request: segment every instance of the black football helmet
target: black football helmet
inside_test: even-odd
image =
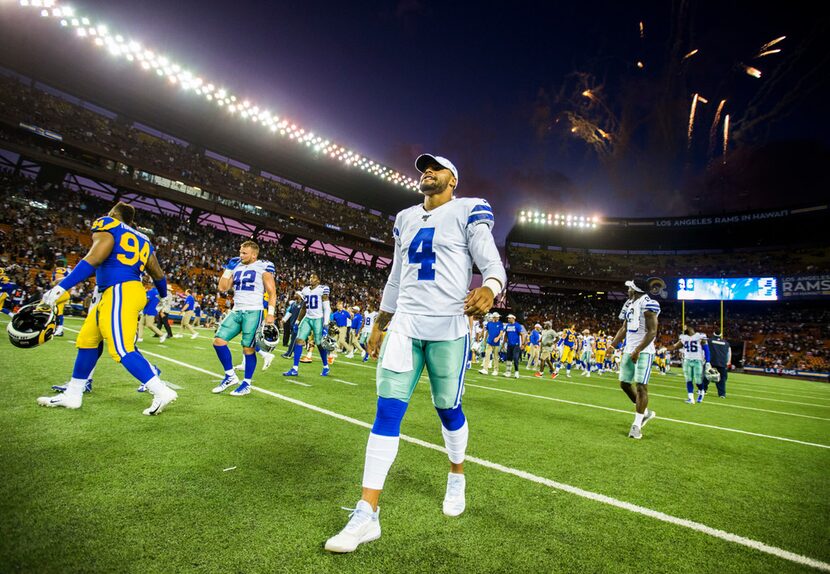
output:
[[[21,348],[31,348],[43,344],[51,339],[57,326],[57,319],[54,309],[38,301],[24,306],[15,314],[7,327],[10,342],[15,346]]]

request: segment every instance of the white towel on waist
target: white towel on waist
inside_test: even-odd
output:
[[[406,335],[395,332],[388,332],[387,335],[382,363],[382,368],[395,372],[407,372],[413,370],[412,347],[412,339]]]

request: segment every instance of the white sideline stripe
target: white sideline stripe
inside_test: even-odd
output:
[[[182,362],[172,358],[149,351],[141,349],[140,352],[144,355],[149,355],[163,360],[213,376],[217,376],[221,377],[222,375],[195,366],[187,363]],[[165,380],[165,383],[170,387],[176,390],[180,390],[184,387],[177,385]],[[302,386],[309,387],[312,385],[293,380],[289,382]],[[67,327],[65,329],[79,334],[79,330],[74,329]]]
[[[668,418],[660,416],[657,420],[672,422],[694,426],[719,430],[788,442],[809,446],[830,449],[830,445],[819,444],[782,437],[723,427],[690,421]],[[467,383],[467,386],[505,393],[574,405],[582,406],[631,415],[633,411],[628,411],[620,409],[584,403],[540,395],[535,395],[527,393]]]
[[[661,416],[659,420],[729,432],[770,439],[816,447],[830,449],[830,445],[814,443],[787,438],[719,426],[663,417]],[[541,395],[536,395],[522,392],[496,388],[465,382],[465,386],[528,397],[574,405],[622,413],[631,415],[631,411],[627,411],[615,408],[567,400]],[[370,366],[353,363],[354,366],[373,368]]]
[[[825,421],[830,421],[830,418],[771,410],[725,403],[713,399],[705,403],[718,406],[748,410],[798,417],[806,418]],[[619,391],[619,389],[606,386],[592,384],[573,381],[557,381],[557,384],[565,384],[590,387],[614,391]],[[649,392],[649,396],[653,396],[675,400],[685,400],[681,397],[677,397],[672,395],[666,395]]]
[[[799,564],[830,572],[830,564],[745,537],[707,526],[701,523],[677,517],[600,494],[562,483],[476,457],[467,456],[466,460],[491,469],[594,501],[602,503],[668,523],[687,528],[725,541],[734,543]],[[298,406],[368,429],[372,428],[371,424],[252,385],[252,389]],[[400,435],[401,440],[446,454],[446,448],[406,435]],[[216,376],[216,374],[196,366],[165,357],[158,356],[191,369]],[[597,407],[609,410],[618,410],[602,407]]]
[[[358,386],[357,383],[355,383],[340,379],[329,377],[334,381],[353,386]]]
[[[487,468],[511,475],[555,489],[626,510],[668,523],[687,528],[723,540],[734,543],[793,562],[830,572],[830,564],[754,540],[718,529],[693,521],[677,517],[607,496],[555,481],[480,458],[467,455],[466,460]],[[274,392],[254,386],[252,389],[303,408],[368,429],[372,428],[371,424]],[[406,435],[401,434],[400,439],[410,443],[446,454],[446,448]]]

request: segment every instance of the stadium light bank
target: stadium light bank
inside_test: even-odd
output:
[[[543,212],[536,210],[522,210],[519,214],[518,220],[520,224],[528,224],[552,226],[559,226],[580,229],[596,229],[601,222],[599,216],[590,216],[567,213],[561,213]]]
[[[122,58],[145,73],[157,75],[160,79],[166,78],[170,86],[176,86],[185,91],[189,91],[233,115],[242,121],[260,125],[271,133],[291,140],[308,148],[319,156],[336,160],[346,167],[355,167],[393,184],[412,190],[418,190],[418,181],[296,125],[288,119],[274,114],[264,107],[258,105],[198,76],[181,65],[145,47],[139,42],[110,31],[106,24],[93,22],[90,18],[78,15],[73,7],[59,4],[56,0],[19,0],[19,7],[38,12],[41,17],[52,19],[65,29],[72,30],[77,37],[107,51],[113,58]]]

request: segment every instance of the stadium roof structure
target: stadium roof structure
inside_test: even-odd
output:
[[[830,242],[826,231],[830,226],[830,208],[827,204],[806,207],[708,215],[693,215],[686,217],[648,218],[602,218],[597,228],[576,228],[529,222],[522,223],[519,219],[507,236],[507,244],[522,244],[605,251],[646,251],[711,250],[798,246],[798,247],[827,246]]]
[[[228,94],[219,106],[216,97],[207,98],[207,85],[215,96],[219,94],[216,87],[201,79],[204,90],[184,89],[181,66],[168,61],[163,57],[153,57],[151,74],[141,68],[134,57],[110,57],[85,36],[94,32],[104,47],[97,23],[86,18],[65,18],[57,4],[49,0],[23,0],[20,6],[10,4],[0,5],[0,65],[59,89],[126,118],[249,165],[253,171],[264,170],[308,187],[390,214],[419,201],[414,179],[335,143],[309,133],[295,124],[282,125],[279,117],[259,109]],[[121,36],[112,36],[112,50],[125,52],[130,42]],[[239,113],[230,112],[231,105],[237,106]]]

